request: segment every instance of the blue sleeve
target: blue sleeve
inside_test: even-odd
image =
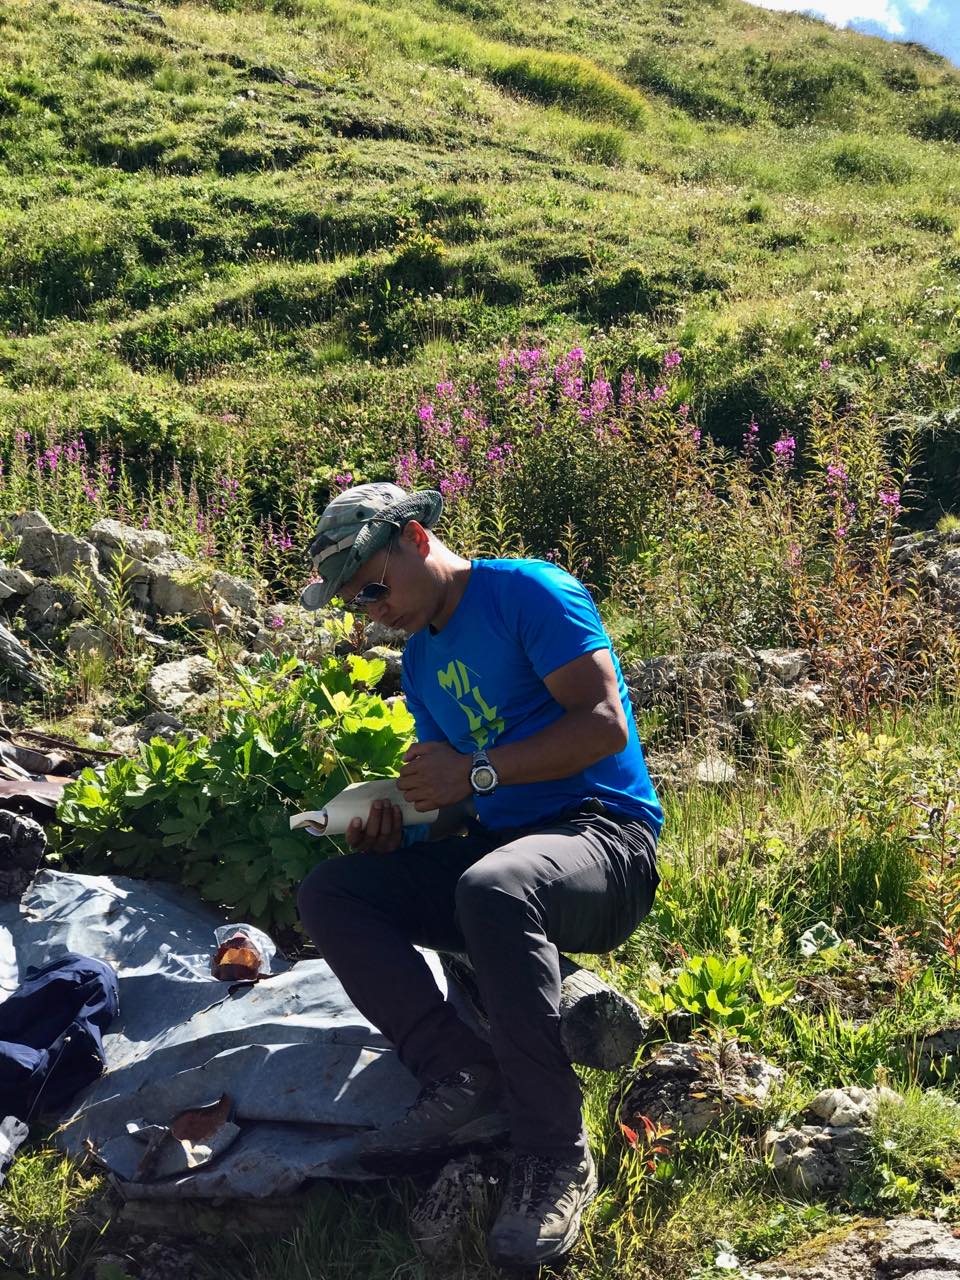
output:
[[[425,704],[416,693],[414,687],[415,680],[411,670],[412,663],[408,659],[408,650],[404,650],[401,672],[401,687],[407,708],[415,720],[416,736],[418,742],[435,741],[446,741],[446,736],[429,713]]]
[[[510,580],[501,602],[501,612],[511,631],[517,635],[538,677],[543,679],[554,671],[579,657],[602,648],[610,649],[610,642],[595,604],[586,587],[566,571],[546,562],[527,562]]]

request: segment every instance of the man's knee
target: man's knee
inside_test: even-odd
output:
[[[496,923],[525,916],[529,913],[530,903],[518,893],[514,877],[506,873],[507,867],[498,866],[495,853],[468,868],[458,880],[455,893],[456,913],[462,928],[468,928],[472,925],[496,927]]]
[[[315,941],[324,928],[327,921],[342,919],[350,901],[362,897],[362,884],[367,878],[364,874],[365,868],[354,862],[358,855],[346,855],[319,863],[300,884],[297,896],[297,905],[300,918],[308,932]]]

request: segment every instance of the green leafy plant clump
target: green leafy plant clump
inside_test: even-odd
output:
[[[394,775],[412,734],[413,721],[401,702],[391,705],[370,689],[383,675],[384,663],[356,657],[325,659],[320,666],[265,655],[256,669],[237,669],[238,693],[224,702],[223,729],[216,737],[155,739],[141,747],[136,758],[113,761],[101,774],[88,768],[66,789],[57,814],[63,825],[61,858],[90,872],[111,871],[171,880],[195,887],[201,895],[268,929],[293,925],[296,918],[294,889],[318,861],[340,850],[332,840],[319,841],[288,829],[292,812],[320,808],[352,781]]]

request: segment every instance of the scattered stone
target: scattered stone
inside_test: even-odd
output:
[[[162,712],[190,714],[201,707],[216,678],[216,669],[209,659],[201,655],[193,655],[179,660],[159,665],[151,673],[146,686],[146,695]]]
[[[783,1072],[758,1055],[742,1049],[734,1039],[719,1046],[703,1043],[665,1043],[632,1073],[622,1090],[611,1096],[608,1115],[615,1128],[622,1124],[636,1131],[644,1115],[655,1124],[669,1127],[690,1138],[719,1127],[729,1120],[752,1122],[754,1112],[766,1099],[773,1085],[782,1081]]]
[[[728,785],[737,782],[737,769],[730,763],[715,755],[709,755],[698,762],[695,767],[693,776],[697,782],[710,786]]]
[[[109,662],[115,656],[113,642],[108,634],[101,628],[92,625],[78,624],[71,631],[66,643],[66,652],[72,655],[87,655],[98,654]]]
[[[811,664],[811,653],[806,650],[761,649],[757,651],[757,659],[764,678],[774,680],[783,686],[793,685],[806,676]]]
[[[864,1157],[869,1141],[869,1130],[881,1101],[900,1102],[900,1096],[882,1086],[867,1089],[852,1087],[822,1090],[813,1100],[804,1115],[808,1123],[781,1131],[771,1128],[763,1137],[763,1149],[772,1161],[774,1171],[795,1194],[815,1199],[840,1193],[849,1186],[857,1165]]]

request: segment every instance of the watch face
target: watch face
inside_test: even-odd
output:
[[[490,766],[484,765],[479,765],[473,770],[471,780],[475,789],[479,791],[485,791],[493,788],[496,782],[496,776],[494,771]]]

